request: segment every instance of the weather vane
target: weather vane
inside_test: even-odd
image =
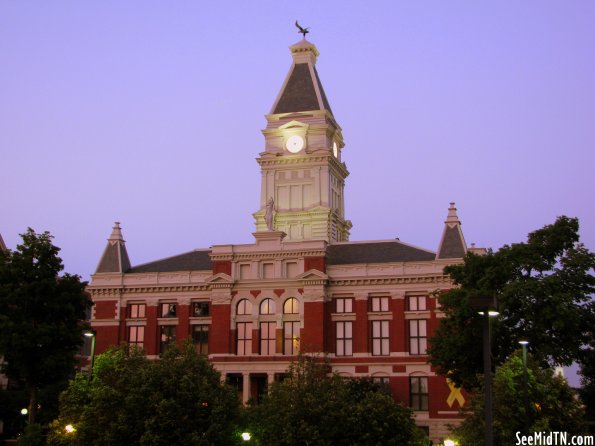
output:
[[[300,26],[297,20],[296,19],[295,25],[299,30],[298,32],[302,34],[303,34],[303,38],[305,39],[307,33],[309,33],[309,26],[308,28],[304,28]]]

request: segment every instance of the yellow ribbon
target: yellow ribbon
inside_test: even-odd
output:
[[[449,407],[452,407],[456,400],[462,408],[466,400],[465,399],[461,392],[461,389],[454,384],[450,379],[447,379],[447,384],[450,390],[450,393],[446,401]]]

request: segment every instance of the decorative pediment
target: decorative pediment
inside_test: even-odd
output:
[[[300,130],[304,132],[308,130],[309,126],[310,125],[296,120],[293,120],[289,122],[280,126],[279,127],[280,130]]]
[[[316,269],[311,269],[299,275],[295,278],[302,280],[324,280],[324,281],[328,280],[328,275]]]
[[[204,281],[213,288],[225,288],[233,286],[233,281],[231,276],[225,273],[221,272],[210,277]]]

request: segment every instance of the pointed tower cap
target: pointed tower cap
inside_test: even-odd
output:
[[[315,66],[319,53],[315,45],[304,39],[289,47],[292,55],[293,62],[284,82],[280,92],[275,101],[271,110],[271,114],[295,113],[319,110],[327,110],[332,116],[332,111]]]
[[[461,228],[461,224],[456,211],[455,203],[451,201],[448,212],[442,237],[436,257],[436,259],[446,259],[463,258],[467,251],[466,245]]]
[[[121,230],[119,222],[116,221],[106,247],[97,267],[96,273],[124,273],[130,269],[131,265]]]
[[[0,250],[3,251],[7,251],[7,248],[2,238],[2,236],[0,233]]]

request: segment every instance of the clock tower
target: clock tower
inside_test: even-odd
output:
[[[267,125],[263,132],[265,139],[265,151],[259,154],[258,162],[261,168],[261,182],[260,209],[254,214],[257,232],[281,231],[286,234],[285,240],[324,240],[330,243],[348,240],[351,222],[344,217],[344,185],[348,172],[345,165],[341,160],[341,154],[344,144],[340,126],[336,122],[319,78],[315,65],[319,53],[316,46],[304,39],[290,47],[293,61],[288,74],[267,118]]]

